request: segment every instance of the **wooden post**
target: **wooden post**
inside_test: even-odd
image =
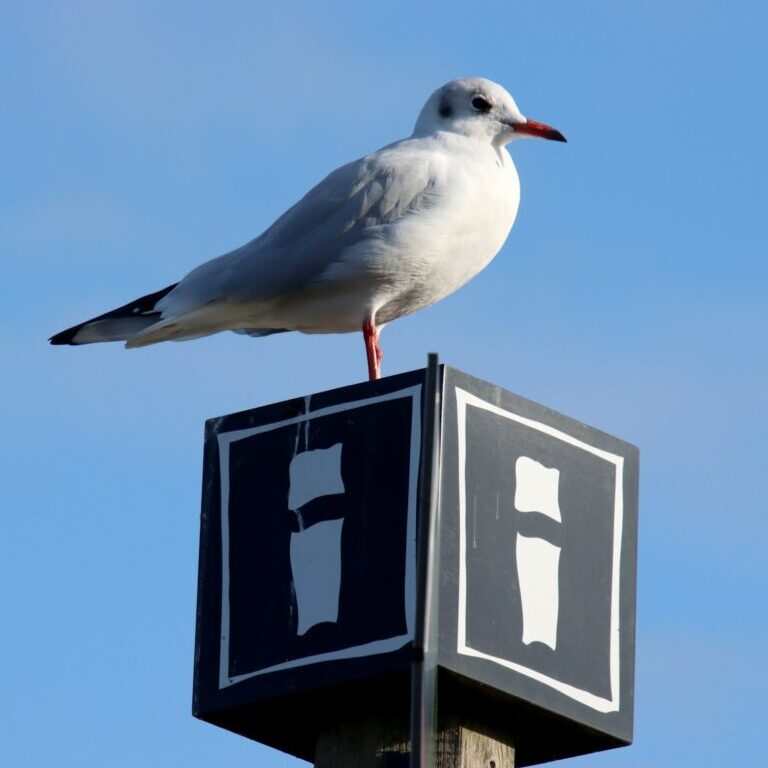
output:
[[[370,717],[360,720],[346,722],[322,734],[318,742],[314,768],[400,768],[408,765],[409,747],[406,724]],[[481,726],[449,723],[439,728],[436,749],[436,768],[515,768],[515,751],[512,744],[489,733]]]
[[[453,725],[439,732],[437,748],[437,768],[515,768],[515,751],[512,744],[498,739],[476,728],[462,725]]]

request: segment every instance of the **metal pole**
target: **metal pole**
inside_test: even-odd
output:
[[[439,563],[439,498],[441,385],[437,354],[430,352],[425,375],[420,488],[417,548],[417,588],[411,683],[411,768],[434,768],[436,740],[438,597],[435,588]]]

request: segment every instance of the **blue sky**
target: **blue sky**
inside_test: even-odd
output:
[[[0,308],[3,347],[0,584],[4,628],[1,646],[0,763],[11,766],[165,765],[298,766],[299,762],[192,719],[190,710],[202,433],[204,418],[358,381],[366,374],[361,337],[285,335],[259,340],[227,335],[127,352],[119,345],[51,349],[44,340],[56,330],[173,282],[199,262],[249,240],[335,166],[409,133],[428,93],[455,76],[477,73],[506,85],[526,115],[555,125],[570,138],[567,146],[530,141],[512,147],[523,187],[519,217],[507,244],[489,268],[461,291],[430,310],[392,324],[383,334],[385,374],[421,367],[430,349],[451,364],[635,443],[642,449],[636,732],[633,748],[572,760],[574,766],[755,765],[764,753],[766,598],[768,372],[766,128],[767,13],[762,2],[684,2],[414,3],[132,2],[17,2],[0,8]]]

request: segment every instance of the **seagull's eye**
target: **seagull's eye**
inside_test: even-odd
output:
[[[471,105],[472,103],[473,108],[480,112],[485,113],[489,112],[492,108],[492,103],[482,96],[475,96],[472,100]]]

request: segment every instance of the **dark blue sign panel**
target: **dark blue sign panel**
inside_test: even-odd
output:
[[[456,591],[442,591],[440,664],[553,712],[558,712],[627,741],[631,740],[634,639],[637,449],[587,426],[473,378],[447,368],[443,391],[445,412],[442,472],[443,571],[448,573]]]
[[[194,706],[195,715],[307,758],[314,748],[312,729],[345,705],[339,686],[398,672],[400,689],[406,690],[415,613],[416,517],[421,439],[422,376],[419,372],[306,397],[208,421],[206,432]],[[302,729],[282,716],[278,702],[286,698]],[[323,690],[324,706],[319,711],[313,693]]]
[[[484,658],[542,682],[600,712],[618,710],[618,599],[618,559],[623,515],[621,490],[623,458],[577,439],[566,433],[497,406],[456,388],[459,405],[460,483],[461,544],[464,565],[460,572],[459,653]]]
[[[221,484],[222,573],[220,689],[259,675],[325,661],[376,654],[399,649],[411,639],[413,617],[415,508],[420,434],[419,387],[314,409],[310,398],[302,415],[243,429],[217,431]]]

